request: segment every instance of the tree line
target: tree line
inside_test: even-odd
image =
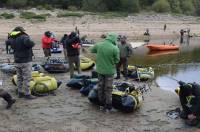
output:
[[[0,3],[0,7],[13,8],[17,9],[22,8],[28,8],[35,7],[41,9],[51,9],[58,8],[72,10],[82,10],[98,12],[117,11],[134,13],[142,11],[148,11],[163,12],[176,13],[190,15],[196,15],[200,16],[200,0],[1,0]]]

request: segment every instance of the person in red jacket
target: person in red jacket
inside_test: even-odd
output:
[[[50,57],[51,55],[51,49],[50,51],[53,42],[56,40],[50,36],[53,34],[49,31],[46,31],[42,37],[42,46],[44,53],[45,57]]]

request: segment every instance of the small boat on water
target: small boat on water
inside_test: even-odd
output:
[[[173,50],[179,50],[180,47],[178,45],[170,44],[150,44],[146,46],[148,47],[150,51],[160,51]]]
[[[151,57],[159,56],[170,55],[178,54],[180,52],[177,50],[168,50],[166,51],[149,51],[147,55]]]

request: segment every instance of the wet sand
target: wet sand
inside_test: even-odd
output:
[[[91,104],[86,97],[82,96],[77,90],[73,90],[65,86],[64,82],[56,92],[56,96],[51,95],[44,97],[39,97],[35,100],[30,101],[17,98],[15,92],[15,87],[11,81],[11,75],[0,73],[2,79],[4,84],[0,87],[7,90],[17,99],[17,101],[10,110],[5,110],[5,102],[0,99],[0,131],[3,132],[74,132],[143,132],[147,131],[156,132],[172,132],[191,131],[196,132],[200,130],[198,128],[186,126],[181,119],[171,119],[166,116],[167,111],[180,107],[178,96],[174,93],[162,90],[153,82],[151,86],[151,91],[144,95],[144,101],[142,107],[135,112],[126,114],[119,111],[111,114],[107,114],[100,111],[97,106]],[[164,34],[164,36],[173,35],[174,26],[178,32],[178,29],[189,25],[196,33],[200,26],[195,24],[189,24],[190,20],[182,22],[183,21],[167,21],[170,26],[166,33],[162,32],[162,27],[166,21],[151,21],[151,23],[142,23],[139,20],[132,23],[134,30],[129,30],[130,29],[127,25],[127,20],[120,19],[118,24],[116,20],[101,20],[104,24],[99,24],[100,22],[89,19],[87,20],[92,24],[89,24],[89,28],[79,22],[78,26],[82,34],[87,34],[92,38],[96,39],[103,33],[110,31],[120,33],[127,33],[128,37],[132,35],[133,31],[139,36],[145,28],[150,27],[154,36]],[[31,23],[17,18],[14,20],[0,20],[0,38],[2,45],[0,46],[4,47],[3,42],[5,39],[8,32],[12,30],[15,26],[20,25],[24,26],[33,39],[37,42],[36,48],[40,49],[40,41],[39,43],[40,36],[44,31],[49,30],[54,31],[60,37],[62,33],[68,32],[74,29],[74,27],[72,19],[63,18],[61,19],[49,18],[47,22],[43,23]],[[40,64],[43,59],[43,55],[42,50],[34,50],[36,58],[34,61]],[[51,74],[51,76],[55,76],[56,79],[65,81],[69,80],[69,73],[62,74]],[[13,59],[12,55],[8,55],[4,51],[1,55],[0,53],[1,59],[8,58]],[[63,53],[55,56],[63,57]],[[90,72],[83,72],[83,74],[90,74]],[[183,22],[183,26],[179,24]],[[88,18],[81,18],[84,19]]]

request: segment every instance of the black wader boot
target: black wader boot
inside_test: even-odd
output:
[[[12,97],[8,92],[1,90],[0,93],[0,97],[1,97],[8,103],[6,107],[6,109],[12,108],[11,107],[15,102],[16,100],[12,98]]]

